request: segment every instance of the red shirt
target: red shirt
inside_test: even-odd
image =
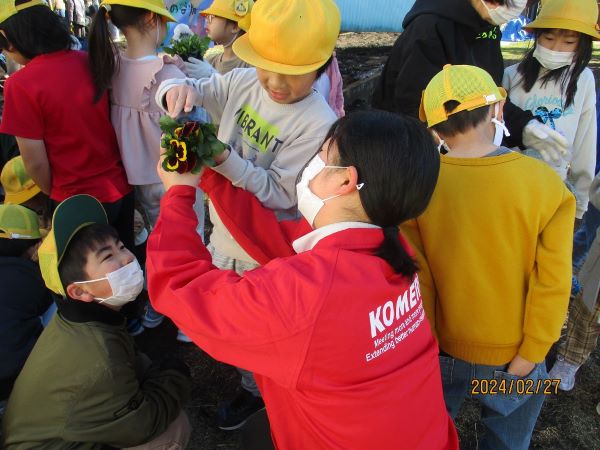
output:
[[[18,137],[44,141],[52,175],[51,199],[59,202],[75,194],[90,194],[105,203],[111,203],[120,199],[131,190],[122,164],[115,134],[109,116],[108,96],[104,95],[97,104],[93,102],[94,89],[88,66],[87,54],[69,50],[56,52],[35,57],[23,68],[9,77],[5,84],[5,103],[0,132]]]
[[[424,314],[416,275],[412,281],[395,273],[387,263],[373,254],[384,238],[381,229],[347,229],[321,239],[312,250],[286,258],[275,259],[263,267],[247,272],[241,278],[233,271],[219,270],[212,265],[210,255],[195,232],[196,219],[193,213],[195,190],[188,186],[175,186],[163,197],[160,217],[148,242],[148,276],[150,297],[155,308],[168,316],[199,346],[217,359],[252,371],[265,400],[275,446],[281,449],[458,449],[458,441],[453,423],[446,411],[442,390],[437,345]],[[262,232],[260,241],[271,235],[268,225]]]

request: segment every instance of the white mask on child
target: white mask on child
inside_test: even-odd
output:
[[[549,70],[555,70],[572,64],[575,56],[575,52],[561,52],[552,50],[537,44],[535,49],[533,55],[543,67]]]
[[[319,174],[324,168],[345,169],[348,167],[334,166],[329,166],[325,164],[318,154],[310,162],[303,171],[300,182],[297,184],[298,208],[300,212],[313,228],[314,220],[318,213],[327,201],[340,196],[336,195],[323,199],[320,198],[310,190],[309,182]],[[355,187],[359,190],[364,186],[364,182]]]
[[[491,22],[496,25],[501,25],[511,21],[519,17],[525,8],[527,4],[527,0],[514,0],[514,6],[510,6],[502,5],[492,8],[483,0],[481,0],[487,10],[490,17]]]
[[[132,262],[115,271],[108,273],[106,277],[80,282],[75,282],[72,284],[83,284],[106,280],[108,281],[113,293],[111,297],[103,298],[95,297],[94,299],[102,303],[113,306],[120,307],[134,300],[139,295],[143,288],[144,280],[143,272],[137,260],[136,258]]]
[[[500,108],[500,103],[495,104],[494,116],[491,121],[495,126],[495,134],[493,144],[498,147],[501,145],[504,136],[510,136],[510,133],[505,124],[505,122],[498,120],[498,116]]]

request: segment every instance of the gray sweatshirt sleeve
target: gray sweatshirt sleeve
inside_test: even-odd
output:
[[[269,168],[264,169],[239,156],[237,152],[232,151],[228,159],[213,169],[230,180],[234,186],[242,188],[253,193],[265,207],[276,210],[283,210],[291,208],[297,204],[296,189],[296,184],[298,180],[298,175],[311,158],[316,154],[326,134],[326,127],[318,135],[303,139],[296,139],[291,145],[287,146],[278,152]]]
[[[229,95],[229,89],[231,78],[231,72],[223,76],[217,73],[213,74],[211,77],[197,80],[189,78],[181,79],[169,79],[162,82],[157,91],[155,99],[158,106],[166,113],[168,113],[166,106],[166,95],[169,90],[176,86],[184,84],[194,88],[198,96],[195,102],[195,106],[203,107],[217,123],[219,122]]]

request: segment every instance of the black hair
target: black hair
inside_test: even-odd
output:
[[[64,252],[58,268],[60,278],[64,289],[70,284],[77,281],[85,281],[89,276],[84,269],[90,253],[95,251],[109,240],[120,240],[118,233],[112,226],[105,224],[93,224],[83,228],[75,234],[72,238]]]
[[[407,116],[381,111],[358,111],[340,119],[332,126],[326,139],[331,139],[329,145],[335,143],[339,153],[339,161],[334,164],[346,167],[354,166],[358,172],[358,183],[365,183],[359,193],[361,204],[372,223],[383,228],[384,241],[375,253],[390,264],[397,273],[412,278],[418,269],[417,264],[400,242],[398,225],[420,215],[428,205],[436,185],[440,166],[440,156],[432,137],[424,125],[417,120]]]
[[[318,69],[317,68],[316,79],[319,79],[322,74],[326,71],[331,64],[333,59],[333,55],[324,63],[325,64]]]
[[[435,131],[439,134],[446,137],[452,137],[458,134],[462,134],[471,129],[476,127],[483,122],[486,121],[490,110],[494,105],[487,107],[481,107],[470,111],[468,110],[461,111],[457,113],[449,115],[446,121],[442,122],[431,127]],[[450,100],[444,104],[447,115],[451,113],[461,104],[454,100]]]
[[[7,49],[10,45],[24,57],[28,59],[32,59],[37,56],[58,51],[70,49],[72,42],[71,37],[65,24],[58,15],[53,12],[48,6],[38,5],[20,11],[0,24],[0,29],[5,32],[6,38],[0,34],[0,48]],[[24,3],[30,0],[15,0],[15,6]]]
[[[110,5],[109,11],[102,5],[95,15],[90,29],[88,46],[90,67],[95,88],[95,101],[98,101],[109,88],[114,74],[119,70],[118,48],[112,39],[108,26],[109,17],[113,25],[121,30],[128,27],[133,27],[143,31],[148,28],[147,16],[150,10],[122,5]]]
[[[5,257],[21,257],[32,247],[39,243],[40,239],[14,239],[0,238],[0,256]]]
[[[239,29],[238,33],[236,35],[236,39],[246,34],[246,30],[245,32],[239,25],[239,22],[226,18],[225,19],[227,23],[227,24],[231,24],[237,26]]]
[[[563,100],[563,108],[567,108],[573,104],[575,95],[577,91],[577,84],[579,77],[583,71],[588,65],[592,56],[592,38],[584,33],[579,33],[579,42],[572,65],[549,71],[541,78],[542,87],[551,81],[560,82],[560,89]],[[518,72],[521,76],[520,82],[525,92],[530,92],[538,79],[540,71],[542,66],[533,54],[537,46],[537,38],[549,29],[539,29],[535,31],[535,38],[533,46],[518,66]]]

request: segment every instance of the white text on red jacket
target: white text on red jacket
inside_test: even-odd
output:
[[[395,349],[395,345],[401,342],[418,328],[425,319],[424,309],[422,304],[418,278],[416,275],[413,283],[401,294],[397,298],[395,302],[391,300],[369,313],[371,336],[374,340],[373,343],[376,350],[365,355],[367,361],[371,361],[391,349]]]

